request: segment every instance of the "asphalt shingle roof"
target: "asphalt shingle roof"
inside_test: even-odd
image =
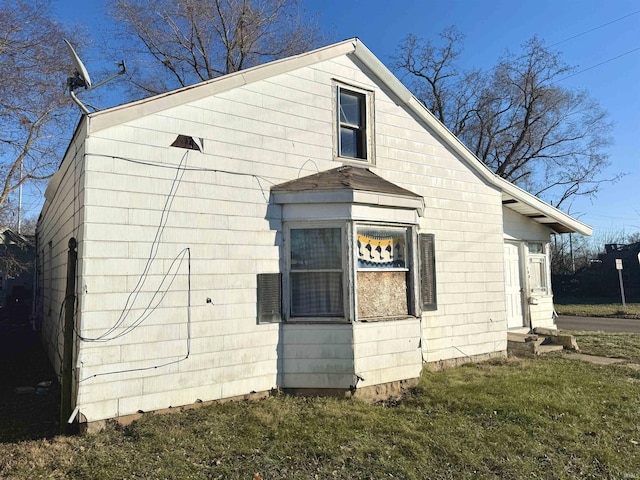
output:
[[[420,198],[420,195],[403,188],[382,178],[372,172],[367,168],[346,165],[290,181],[271,187],[271,191],[276,192],[324,191],[329,190],[342,190],[347,189],[396,195]]]

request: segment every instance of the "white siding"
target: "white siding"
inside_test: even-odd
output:
[[[422,357],[420,349],[420,323],[418,319],[409,319],[405,320],[373,322],[369,323],[355,323],[354,328],[354,343],[355,371],[363,380],[358,381],[358,387],[363,387],[401,380],[419,377],[422,365]]]
[[[77,273],[82,269],[82,225],[84,186],[83,155],[85,147],[85,138],[86,132],[83,124],[76,133],[70,144],[65,157],[59,169],[51,180],[45,193],[46,201],[37,226],[37,253],[40,277],[36,294],[36,308],[40,321],[42,341],[55,371],[60,374],[63,351],[63,327],[64,315],[63,304],[65,296],[67,273],[68,245],[70,238],[75,237],[78,243],[78,258]],[[75,312],[80,312],[82,307],[78,306]]]
[[[505,240],[514,240],[526,242],[531,241],[544,243],[545,245],[549,244],[551,231],[550,229],[524,216],[505,207],[504,209],[504,236]],[[554,309],[550,278],[550,265],[549,258],[547,258],[547,270],[548,294],[537,294],[531,295],[528,291],[527,300],[524,307],[528,309],[526,313],[532,328],[539,327],[555,328],[553,316]],[[527,250],[525,245],[525,255],[523,268],[526,273],[528,259],[526,257]]]
[[[517,240],[549,242],[551,231],[549,228],[522,215],[506,207],[503,208],[504,226],[504,236],[505,240]]]
[[[87,421],[259,391],[279,386],[287,388],[347,388],[355,383],[354,373],[362,373],[368,385],[419,375],[421,356],[428,362],[506,350],[503,266],[503,217],[500,195],[449,150],[425,124],[402,106],[347,57],[339,57],[93,133],[87,142],[82,203],[87,216],[82,242],[81,335],[106,342],[81,342],[79,355],[80,377],[78,404]],[[333,100],[332,81],[345,81],[375,93],[375,173],[424,197],[426,207],[419,231],[435,234],[438,310],[422,314],[422,352],[420,352],[420,321],[348,325],[258,325],[256,321],[256,274],[281,271],[282,222],[280,209],[269,203],[269,186],[338,166],[333,157]],[[179,133],[202,139],[203,153],[169,147]],[[54,203],[46,205],[46,224],[58,224]],[[190,276],[186,260],[172,262],[187,247],[191,254]],[[78,194],[69,186],[62,197],[69,203]],[[129,296],[141,282],[140,293]]]
[[[351,324],[289,324],[281,325],[280,347],[281,353],[280,365],[281,379],[278,386],[289,389],[319,389],[323,388],[346,389],[355,384],[354,367],[353,329]]]

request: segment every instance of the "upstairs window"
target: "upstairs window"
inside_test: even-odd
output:
[[[338,87],[338,128],[339,132],[338,139],[338,156],[343,157],[365,160],[369,159],[368,150],[367,109],[367,93],[359,92]]]

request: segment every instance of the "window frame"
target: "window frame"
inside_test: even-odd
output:
[[[530,295],[547,295],[551,294],[550,285],[550,265],[547,244],[543,241],[526,241],[527,261],[527,273],[528,291]],[[540,275],[542,286],[533,286],[533,265],[535,264],[540,265],[543,270]],[[542,247],[540,253],[532,253],[531,250],[533,245],[539,245]]]
[[[283,277],[283,286],[282,290],[283,300],[283,317],[285,321],[293,323],[302,323],[306,322],[319,323],[341,323],[348,322],[352,315],[351,308],[349,300],[350,296],[348,290],[349,286],[348,277],[349,266],[348,251],[347,247],[349,235],[349,223],[344,221],[318,222],[309,221],[305,222],[295,221],[297,222],[287,222],[284,226],[284,237],[283,244],[284,248],[285,270]],[[342,301],[342,316],[292,316],[292,283],[291,278],[292,274],[291,263],[291,230],[304,229],[336,229],[340,228],[341,247]]]
[[[374,102],[374,92],[370,90],[334,80],[333,84],[334,134],[334,159],[344,162],[352,162],[358,164],[375,164],[374,158],[375,154],[374,141],[374,116],[373,112]],[[356,125],[347,123],[341,121],[340,112],[340,107],[341,91],[364,99],[362,103],[363,110],[360,115],[361,121],[364,125],[357,129]],[[341,135],[341,131],[342,127],[361,131],[361,141],[363,144],[361,148],[363,155],[361,158],[342,154]]]
[[[419,307],[420,303],[419,299],[418,280],[419,261],[417,257],[417,229],[415,225],[399,223],[358,222],[353,222],[353,230],[351,250],[354,268],[353,277],[353,302],[356,321],[364,321],[368,322],[385,321],[402,318],[419,317],[421,313]],[[358,272],[405,272],[405,284],[407,291],[407,313],[401,315],[369,317],[361,318],[356,314],[359,310],[358,285]],[[405,267],[393,267],[371,268],[358,266],[358,236],[361,227],[394,230],[405,230]]]
[[[337,221],[286,221],[283,227],[284,234],[283,245],[284,271],[282,277],[282,320],[291,323],[351,323],[359,321],[375,322],[403,318],[415,318],[420,316],[422,312],[420,308],[420,264],[418,256],[417,226],[412,224],[363,222],[349,220]],[[317,228],[341,228],[342,295],[343,311],[343,316],[292,316],[291,230],[300,229],[314,229]],[[358,316],[357,271],[371,271],[371,269],[359,269],[357,265],[357,232],[359,226],[405,229],[406,233],[406,254],[405,267],[385,269],[380,271],[406,271],[407,305],[407,315],[387,317],[369,317],[361,319]]]

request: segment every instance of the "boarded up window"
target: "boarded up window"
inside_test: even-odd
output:
[[[369,226],[363,225],[357,228],[357,308],[358,318],[363,320],[379,318],[406,317],[409,313],[410,307],[408,281],[409,274],[407,248],[408,229],[403,227]]]
[[[436,293],[435,251],[435,242],[433,234],[418,234],[420,270],[420,284],[421,304],[423,310],[437,310]]]
[[[271,323],[280,322],[282,318],[281,309],[281,274],[277,273],[272,273],[268,274],[257,274],[257,304],[258,323]]]
[[[407,285],[407,272],[403,271],[357,271],[358,319],[364,319],[398,317],[406,317],[409,313]]]

